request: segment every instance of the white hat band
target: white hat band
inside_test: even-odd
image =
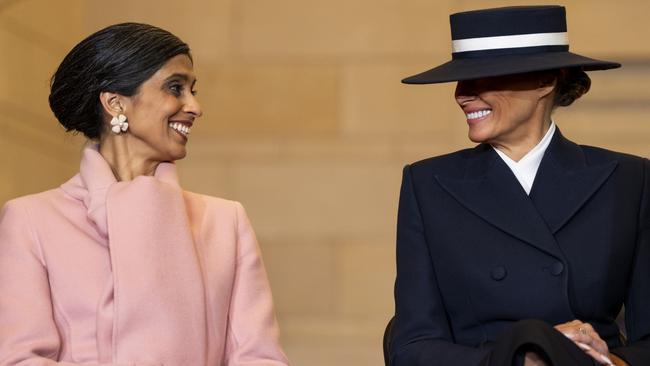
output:
[[[534,47],[543,46],[568,46],[568,32],[559,32],[557,33],[542,33],[502,36],[486,37],[462,39],[452,41],[452,53],[459,53],[464,52],[514,48]]]

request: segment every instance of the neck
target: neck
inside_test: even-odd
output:
[[[530,127],[520,131],[513,131],[514,133],[506,138],[496,141],[488,141],[492,146],[502,152],[514,161],[519,161],[539,143],[548,131],[551,125],[551,108],[543,108],[533,119],[525,124]]]
[[[537,129],[528,134],[510,142],[509,141],[501,142],[493,142],[491,145],[502,152],[514,161],[519,161],[538,144],[549,130],[551,122],[549,120],[542,125],[541,128]]]
[[[115,176],[118,181],[128,181],[132,180],[138,176],[145,175],[152,176],[155,172],[156,168],[160,162],[148,160],[142,156],[146,156],[141,153],[130,143],[132,139],[130,135],[114,135],[110,134],[102,138],[99,147],[99,152],[109,165]]]

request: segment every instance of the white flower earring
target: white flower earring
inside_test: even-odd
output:
[[[120,134],[122,132],[126,132],[129,126],[128,125],[127,118],[123,113],[122,115],[121,113],[116,116],[113,117],[111,121],[111,128],[112,132],[116,134]]]

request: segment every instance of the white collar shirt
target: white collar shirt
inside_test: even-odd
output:
[[[556,129],[554,121],[553,120],[547,132],[540,142],[523,157],[519,161],[515,161],[510,158],[504,153],[493,147],[496,152],[511,170],[527,194],[530,194],[531,189],[537,172],[542,159]]]

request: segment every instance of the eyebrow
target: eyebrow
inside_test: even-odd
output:
[[[190,80],[190,78],[187,74],[181,73],[175,73],[166,78],[165,79],[164,81],[165,83],[175,79],[179,79],[186,82]],[[196,77],[194,80],[193,78],[192,85],[194,85],[197,81]]]

